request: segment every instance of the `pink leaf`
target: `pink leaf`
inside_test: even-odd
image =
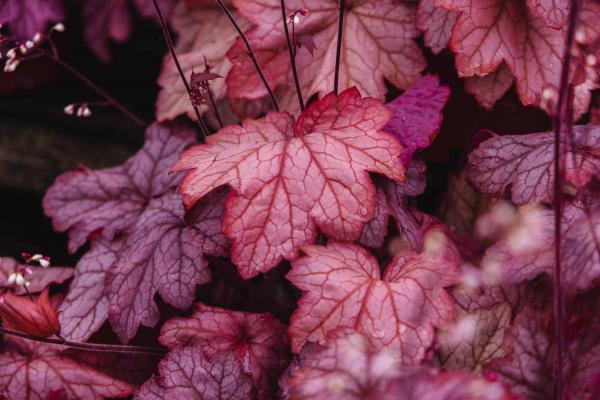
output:
[[[518,204],[543,201],[550,202],[553,197],[553,132],[545,132],[523,135],[515,135],[495,136],[483,142],[470,154],[467,177],[476,188],[485,194],[499,196],[511,185],[512,200]],[[588,183],[593,176],[600,174],[600,126],[587,125],[585,126],[574,126],[572,134],[566,141],[565,146],[569,146],[565,156],[565,179],[578,190]]]
[[[0,257],[0,285],[6,285],[8,279],[11,274],[23,269],[27,268],[32,272],[24,277],[29,283],[28,289],[30,293],[39,293],[49,285],[53,283],[63,283],[73,276],[74,269],[67,267],[57,267],[53,266],[46,268],[26,265],[18,263],[15,259],[7,257]],[[20,294],[24,294],[27,292],[21,287],[16,287],[15,293]]]
[[[51,393],[57,391],[63,391],[67,399],[80,399],[101,400],[107,397],[124,397],[132,393],[134,389],[132,385],[108,374],[104,371],[102,359],[108,357],[104,355],[96,355],[97,363],[85,363],[61,351],[61,347],[33,342],[20,339],[14,340],[5,339],[3,351],[0,355],[0,393],[5,393],[12,400],[48,399]]]
[[[348,7],[344,22],[343,43],[340,67],[340,87],[346,89],[355,86],[364,94],[383,100],[386,92],[384,77],[395,86],[404,89],[416,80],[425,64],[422,54],[413,39],[419,34],[415,26],[415,6],[409,3],[386,0],[381,1],[361,0]],[[300,82],[305,100],[316,94],[323,96],[333,89],[333,83],[338,22],[338,0],[287,0],[286,5],[288,13],[302,9],[308,9],[307,16],[299,16],[299,21],[294,27],[296,37],[311,35],[316,47],[312,55],[307,47],[298,49],[296,59]],[[234,4],[245,18],[256,25],[247,35],[258,57],[267,79],[272,87],[286,89],[281,102],[284,109],[294,112],[299,110],[293,87],[289,56],[287,51],[279,1],[235,0]],[[227,54],[234,65],[227,79],[228,95],[233,98],[257,99],[267,95],[239,38]]]
[[[61,22],[65,17],[62,2],[59,0],[30,0],[26,1],[18,0],[2,0],[0,3],[0,21],[3,25],[7,25],[11,36],[20,41],[32,40],[36,33],[46,34],[48,26],[51,22]]]
[[[242,366],[235,356],[229,352],[220,353],[210,358],[205,356],[199,346],[183,346],[173,350],[160,362],[159,367],[160,376],[153,378],[144,384],[135,396],[135,400],[169,399],[192,400],[210,400],[214,399],[233,400],[246,400],[251,398],[251,377],[243,372]]]
[[[467,182],[464,170],[457,174],[450,175],[448,179],[448,188],[439,211],[443,221],[458,235],[468,235],[472,233],[477,217],[484,211],[488,204],[485,198],[475,191],[471,185]]]
[[[227,240],[221,232],[220,223],[223,211],[224,190],[213,192],[194,214],[194,221],[187,223],[184,219],[184,211],[180,195],[169,193],[161,197],[151,200],[133,228],[133,232],[127,239],[119,260],[109,269],[106,279],[106,293],[109,303],[109,322],[122,341],[126,342],[134,336],[140,324],[152,328],[158,323],[159,315],[158,308],[153,299],[158,292],[164,301],[180,309],[189,308],[194,300],[196,285],[208,282],[210,278],[210,271],[203,254],[224,256]]]
[[[234,189],[227,200],[222,229],[232,241],[232,259],[242,277],[248,279],[262,272],[267,272],[283,259],[295,259],[300,246],[314,242],[318,228],[327,235],[338,240],[353,240],[358,238],[365,222],[373,218],[375,209],[375,190],[367,172],[376,172],[398,180],[403,178],[403,168],[398,157],[402,148],[392,136],[380,131],[390,115],[387,109],[378,101],[368,98],[361,99],[357,89],[350,89],[339,95],[331,94],[310,105],[294,125],[294,119],[287,113],[270,113],[260,120],[246,120],[242,126],[230,126],[207,138],[207,144],[194,147],[185,152],[173,170],[190,170],[182,183],[185,204],[189,206],[214,188],[227,184]]]
[[[416,150],[426,148],[432,143],[440,129],[442,118],[441,112],[449,97],[450,91],[447,86],[440,85],[437,76],[428,75],[423,77],[415,83],[404,93],[386,105],[393,113],[384,130],[394,134],[405,147],[402,156],[404,162],[407,166],[412,156]]]
[[[510,88],[513,84],[514,78],[510,69],[505,63],[502,63],[498,69],[483,76],[471,76],[465,79],[465,90],[474,95],[479,104],[489,110],[493,107],[497,100],[501,98]]]
[[[86,242],[89,236],[97,230],[102,230],[103,238],[112,239],[118,231],[127,230],[132,226],[151,198],[159,196],[176,187],[181,177],[176,174],[169,174],[168,169],[177,158],[182,150],[194,142],[194,132],[188,129],[156,124],[147,129],[144,147],[122,165],[115,167],[98,170],[92,170],[85,168],[63,174],[57,178],[53,186],[48,189],[43,201],[45,214],[52,218],[54,229],[61,232],[69,230],[69,250],[73,252]]]
[[[197,304],[193,314],[190,318],[176,318],[168,321],[162,326],[160,339],[161,343],[170,348],[183,344],[198,346],[209,357],[221,352],[231,352],[243,367],[243,371],[252,377],[254,389],[257,393],[258,398],[268,399],[273,397],[278,377],[286,366],[289,358],[289,347],[285,327],[275,319],[268,314],[255,314],[243,312],[237,312],[224,309]]]
[[[458,16],[458,13],[447,10],[441,7],[435,7],[435,0],[420,0],[417,11],[416,22],[418,29],[424,32],[425,45],[431,49],[434,54],[439,54],[442,50],[446,48],[450,38],[452,29]]]
[[[75,278],[71,283],[68,294],[59,309],[59,318],[62,327],[61,334],[65,339],[73,341],[87,341],[91,335],[97,331],[107,319],[109,303],[104,291],[104,284],[107,270],[115,264],[124,248],[124,239],[110,241],[100,238],[92,241],[91,249],[81,258],[76,266]]]
[[[431,250],[420,254],[408,251],[394,257],[387,267],[382,278],[378,263],[367,251],[356,245],[330,242],[326,247],[312,245],[301,248],[307,255],[292,262],[292,269],[286,276],[294,285],[305,292],[291,319],[290,333],[292,340],[292,350],[297,353],[307,341],[322,342],[330,332],[347,327],[376,338],[386,345],[400,346],[403,362],[416,363],[422,359],[433,338],[433,328],[453,318],[453,304],[445,288],[455,282],[457,265],[443,258],[442,253]]]
[[[571,3],[567,0],[527,0],[527,8],[532,15],[541,19],[549,26],[556,29],[562,28],[567,23],[570,11],[570,7]]]
[[[204,71],[205,59],[212,67],[211,72],[226,77],[231,67],[231,63],[226,56],[226,49],[232,45],[238,36],[225,15],[217,6],[214,1],[198,5],[182,1],[176,6],[172,22],[173,28],[178,35],[176,48],[179,61],[184,71],[185,76],[189,79],[193,71]],[[182,114],[186,114],[191,118],[196,118],[195,113],[191,105],[189,96],[170,54],[166,54],[162,70],[157,82],[161,88],[156,104],[157,119],[161,121],[173,119]],[[226,86],[224,79],[218,79],[210,82],[210,88],[215,99],[220,99],[225,96]],[[232,14],[243,30],[251,26],[233,9]],[[205,111],[207,106],[202,106],[200,110]]]

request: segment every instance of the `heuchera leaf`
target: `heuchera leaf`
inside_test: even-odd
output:
[[[90,250],[77,262],[75,277],[71,284],[67,295],[59,309],[59,319],[62,326],[61,334],[65,339],[73,341],[87,341],[92,334],[98,330],[107,319],[109,303],[104,290],[104,285],[107,271],[117,260],[124,247],[124,239],[109,240],[99,238],[92,241]]]
[[[476,75],[465,78],[465,90],[474,95],[479,104],[489,110],[493,107],[497,100],[501,98],[510,88],[513,84],[514,78],[510,69],[506,63],[502,63],[497,70],[481,77]]]
[[[405,173],[405,182],[397,182],[381,178],[377,184],[377,199],[375,217],[364,225],[359,241],[362,245],[373,248],[378,248],[382,246],[388,230],[389,217],[393,217],[396,222],[396,226],[403,239],[408,243],[411,248],[417,251],[421,250],[424,226],[423,221],[425,215],[409,206],[409,198],[421,194],[425,187],[425,165],[422,161],[413,159]]]
[[[173,28],[178,35],[176,48],[179,61],[184,71],[185,76],[189,79],[193,71],[197,72],[204,71],[206,60],[212,67],[211,72],[226,77],[231,67],[231,63],[227,57],[224,50],[231,46],[238,36],[228,20],[226,15],[219,9],[214,1],[186,1],[182,1],[176,6],[172,21]],[[156,113],[158,121],[173,119],[182,114],[186,114],[191,118],[196,118],[189,96],[170,54],[166,54],[158,83],[161,89],[156,102]],[[226,89],[225,79],[217,79],[210,82],[210,89],[215,99],[224,98]],[[245,30],[250,26],[235,10],[231,10],[232,14],[241,28]],[[204,105],[201,110],[207,110]]]
[[[101,400],[107,397],[124,397],[133,392],[134,388],[131,384],[116,378],[97,368],[95,364],[84,363],[60,351],[62,347],[17,339],[4,339],[3,350],[0,354],[0,394],[5,393],[10,400],[43,400],[51,398],[51,393],[62,391],[66,399],[80,399]],[[99,362],[106,355],[97,355]]]
[[[556,348],[552,333],[552,325],[553,321],[549,312],[541,312],[527,308],[517,315],[507,338],[510,344],[511,353],[506,358],[495,360],[486,366],[486,370],[497,373],[499,380],[510,386],[514,392],[528,399],[537,400],[551,398],[553,394]],[[568,308],[576,313],[566,313],[574,317],[566,323],[565,331],[574,333],[566,335],[565,348],[568,349],[562,366],[565,392],[562,397],[577,400],[595,400],[599,393],[589,385],[589,378],[600,370],[600,349],[598,338],[600,325],[597,315],[597,296],[590,295],[594,299],[588,310],[573,310],[571,304]]]
[[[57,267],[53,266],[48,268],[29,266],[18,263],[15,259],[8,257],[0,257],[0,281],[2,285],[6,284],[10,275],[22,269],[27,268],[32,272],[25,277],[29,284],[27,288],[30,293],[39,293],[50,284],[55,283],[61,284],[72,277],[74,272],[74,268],[62,267]],[[14,293],[21,294],[27,293],[22,287],[17,287]]]
[[[419,3],[416,16],[416,22],[418,29],[424,32],[424,37],[425,45],[431,49],[434,54],[439,54],[442,50],[446,48],[450,38],[452,29],[459,14],[441,7],[435,7],[435,0],[421,0]]]
[[[405,92],[394,100],[386,104],[393,114],[383,130],[393,133],[405,147],[402,156],[404,162],[407,166],[416,150],[427,148],[433,141],[439,131],[442,120],[441,112],[450,95],[449,87],[439,84],[439,79],[431,74],[423,77],[415,83]]]
[[[485,198],[475,191],[471,185],[467,182],[464,170],[457,174],[453,174],[448,177],[448,188],[440,208],[439,214],[444,222],[458,235],[468,235],[472,233],[476,220],[479,215],[487,206],[487,202]]]
[[[480,144],[469,156],[467,171],[467,178],[478,190],[488,195],[501,196],[506,189],[511,186],[513,201],[518,204],[530,202],[550,202],[553,197],[553,132],[546,132],[523,135],[494,136]],[[572,134],[565,141],[565,164],[564,171],[566,181],[579,190],[594,176],[600,174],[600,126],[595,125],[573,126]]]
[[[83,167],[78,170],[60,175],[44,196],[43,203],[45,214],[52,218],[54,229],[61,232],[69,230],[69,250],[73,252],[86,242],[89,236],[100,229],[104,238],[112,239],[117,232],[129,229],[146,206],[149,200],[163,194],[176,187],[181,177],[176,174],[169,174],[168,169],[177,158],[182,150],[194,142],[194,131],[177,126],[170,126],[154,124],[146,131],[146,140],[142,149],[122,165],[115,167],[97,170],[93,170]]]
[[[130,0],[88,0],[83,3],[82,18],[84,25],[84,35],[87,43],[90,48],[100,60],[107,62],[111,59],[110,42],[123,43],[129,39],[132,29],[132,17],[130,11]],[[141,15],[147,18],[155,16],[155,11],[152,0],[132,0]],[[161,11],[167,19],[170,16],[175,0],[158,0]]]
[[[225,256],[227,241],[222,233],[220,224],[223,213],[223,203],[226,191],[220,190],[212,193],[194,214],[194,221],[186,222],[181,196],[174,193],[169,193],[150,201],[133,228],[133,232],[126,240],[125,247],[116,263],[109,269],[106,279],[106,293],[109,303],[109,322],[122,341],[127,341],[134,336],[140,324],[153,328],[159,321],[159,310],[153,299],[158,292],[164,301],[180,309],[189,308],[194,300],[196,285],[208,282],[211,278],[208,263],[202,255]]]
[[[30,0],[26,1],[18,0],[0,0],[0,21],[3,26],[7,25],[9,29],[11,36],[20,41],[31,40],[36,33],[45,33],[50,22],[61,22],[64,18],[64,13],[62,1],[58,0]]]
[[[9,292],[0,294],[0,317],[5,327],[31,335],[43,337],[49,337],[60,333],[61,327],[55,310],[50,301],[47,287],[41,294],[34,299],[27,296],[19,296]]]
[[[190,170],[182,183],[185,204],[189,207],[212,189],[225,184],[234,188],[226,203],[223,230],[232,241],[232,259],[242,277],[248,279],[262,272],[268,271],[284,258],[294,259],[300,246],[314,242],[318,228],[327,235],[338,240],[354,240],[358,238],[364,224],[374,216],[376,192],[367,172],[376,172],[397,180],[402,179],[404,170],[399,158],[402,147],[391,135],[380,131],[389,118],[389,111],[375,99],[361,97],[356,89],[350,89],[337,96],[332,93],[309,106],[296,122],[288,113],[270,113],[260,120],[246,120],[242,126],[229,126],[208,137],[206,145],[199,145],[185,152],[173,170]]]
[[[206,356],[211,357],[218,353],[227,352],[233,353],[242,366],[244,372],[252,377],[254,391],[258,398],[269,399],[274,397],[278,377],[287,365],[289,358],[289,347],[285,326],[268,314],[256,314],[244,312],[238,312],[220,308],[197,304],[190,318],[177,318],[167,321],[161,329],[160,342],[167,347],[172,348],[184,344],[198,346]]]
[[[455,53],[456,67],[461,77],[484,76],[497,70],[504,61],[515,77],[517,91],[523,104],[547,107],[549,103],[543,101],[542,92],[547,89],[553,89],[557,94],[565,39],[565,27],[558,29],[548,26],[543,19],[538,17],[540,12],[531,13],[531,8],[527,8],[522,0],[488,0],[466,1],[435,0],[436,5],[460,13],[452,32],[449,47]]]
[[[417,79],[425,64],[422,54],[413,39],[419,34],[415,26],[416,6],[409,3],[389,0],[376,1],[370,0],[361,0],[352,3],[348,8],[344,20],[343,45],[341,55],[339,84],[341,88],[358,87],[361,93],[383,100],[386,92],[384,77],[395,86],[404,89]],[[316,93],[323,96],[330,91],[333,85],[338,24],[339,5],[336,0],[287,0],[286,7],[288,14],[303,9],[309,10],[306,16],[299,15],[299,21],[294,27],[296,37],[311,35],[316,47],[312,53],[305,46],[298,49],[296,57],[300,82],[305,100]],[[242,15],[257,26],[246,33],[257,55],[258,59],[268,81],[274,89],[284,88],[285,92],[281,99],[285,110],[296,111],[299,106],[295,97],[291,69],[282,20],[280,1],[234,0],[234,4]],[[267,95],[266,90],[261,82],[239,38],[227,54],[234,65],[227,79],[229,97],[236,98],[257,99]]]
[[[223,352],[215,355],[211,358],[206,357],[199,346],[182,346],[174,349],[160,362],[159,367],[160,376],[153,378],[143,385],[135,395],[135,400],[171,399],[192,400],[210,400],[214,399],[233,400],[244,400],[251,399],[251,377],[243,372],[242,365],[232,352]]]
[[[530,210],[526,208],[520,210],[523,222],[487,250],[482,260],[482,265],[491,270],[498,271],[504,283],[515,284],[532,279],[542,273],[553,274],[555,261],[552,250],[554,246],[554,216],[551,210],[542,209]],[[570,292],[589,288],[600,275],[600,250],[598,246],[598,228],[600,220],[600,204],[597,193],[590,193],[576,201],[567,203],[564,207],[562,222],[561,265],[562,278],[565,289]]]
[[[401,349],[403,361],[407,363],[419,363],[433,338],[433,328],[451,319],[454,315],[453,302],[444,288],[455,283],[457,265],[443,257],[446,250],[417,253],[408,251],[395,256],[386,268],[382,278],[378,263],[367,251],[356,245],[330,242],[325,246],[305,246],[301,248],[306,255],[293,262],[291,271],[286,276],[294,285],[305,292],[291,318],[289,333],[292,340],[292,350],[297,353],[307,341],[322,342],[330,332],[347,327],[376,338],[384,345],[396,346]]]

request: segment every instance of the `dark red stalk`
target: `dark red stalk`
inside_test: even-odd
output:
[[[288,20],[286,11],[285,0],[280,0],[282,16],[283,23],[289,55],[291,64],[295,86],[300,107],[301,111],[304,111],[304,103],[301,88],[299,83],[299,79],[296,66],[295,59],[296,52],[295,51],[295,44],[290,39],[288,27]]]
[[[45,56],[51,59],[60,66],[68,71],[85,84],[91,89],[106,100],[109,104],[118,110],[126,116],[132,121],[138,125],[145,126],[148,124],[130,111],[124,106],[101,88],[94,83],[75,68],[66,62],[59,58],[56,52],[50,52],[40,47],[35,49]]]
[[[192,95],[191,88],[177,57],[168,28],[158,4],[157,0],[153,0],[153,2],[160,24],[164,37],[180,76],[184,84],[191,103]],[[205,138],[210,133],[202,117],[198,108],[192,104],[194,110],[197,118],[197,122],[199,126],[202,142]]]
[[[263,73],[257,60],[254,52],[248,40],[228,9],[222,0],[216,0],[216,1],[221,9],[226,15],[243,42],[258,74],[268,92],[275,110],[279,112],[279,107],[275,96]]]
[[[345,5],[346,0],[339,0],[339,7],[338,30],[337,38],[336,59],[335,64],[334,87],[334,92],[338,95],[339,83],[339,78],[340,64],[342,43],[343,35],[343,30],[344,18],[346,3]]]
[[[554,182],[553,186],[554,194],[553,204],[554,208],[555,239],[554,248],[555,265],[554,270],[554,296],[553,300],[554,312],[554,331],[556,343],[556,353],[554,391],[554,399],[563,400],[563,376],[562,372],[563,366],[564,339],[563,324],[563,298],[561,278],[561,220],[563,205],[563,155],[561,151],[561,132],[563,128],[568,135],[571,130],[571,117],[565,112],[571,112],[567,104],[569,100],[569,78],[571,59],[571,50],[573,43],[579,5],[579,0],[572,0],[567,33],[563,55],[563,62],[557,103],[553,119],[554,139]]]
[[[210,91],[210,87],[208,87],[206,91],[210,100],[211,105],[215,116],[218,122],[220,128],[224,128],[224,124],[221,117],[215,101],[211,89]]]
[[[166,349],[143,346],[121,345],[90,343],[84,343],[68,341],[63,339],[55,339],[36,336],[6,328],[0,326],[0,333],[20,337],[26,339],[44,343],[67,346],[71,348],[85,351],[102,352],[126,354],[135,354],[162,357],[167,351]]]

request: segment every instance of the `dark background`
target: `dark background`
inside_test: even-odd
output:
[[[23,251],[38,252],[51,256],[55,265],[73,265],[81,254],[69,255],[66,250],[66,235],[54,232],[49,219],[44,216],[41,201],[44,192],[58,174],[81,165],[97,168],[119,164],[136,151],[142,144],[143,130],[114,109],[93,107],[90,119],[64,115],[63,108],[69,103],[100,100],[97,95],[50,59],[39,58],[21,64],[15,73],[0,73],[0,256],[17,257]],[[513,88],[499,101],[491,112],[478,107],[473,97],[465,93],[453,67],[453,56],[446,51],[435,57],[423,47],[429,62],[428,72],[438,74],[442,82],[451,86],[452,95],[444,111],[444,121],[439,135],[433,145],[422,154],[428,165],[428,189],[418,200],[419,208],[434,214],[445,191],[448,174],[457,169],[464,163],[474,133],[485,128],[500,133],[527,133],[550,129],[550,120],[542,111],[521,106]],[[61,59],[68,62],[148,122],[153,121],[154,103],[159,91],[156,82],[166,48],[160,29],[152,21],[136,19],[130,42],[113,46],[111,63],[101,63],[86,47],[76,8],[69,12],[65,32],[55,36]],[[390,93],[391,99],[400,93],[393,89]]]

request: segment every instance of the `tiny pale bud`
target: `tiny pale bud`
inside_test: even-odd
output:
[[[40,33],[39,32],[35,34],[33,38],[33,42],[35,43],[39,43],[42,39],[42,37]]]
[[[5,64],[4,71],[7,72],[11,72],[15,71],[20,61],[17,59],[11,59]]]
[[[21,286],[25,285],[26,281],[22,274],[17,274],[14,283],[19,286]]]
[[[52,29],[53,30],[60,32],[64,32],[65,31],[65,27],[64,24],[60,23],[58,23],[54,25]]]
[[[21,44],[20,46],[19,44],[19,50],[22,54],[26,54],[28,50],[27,46],[25,44]]]
[[[82,110],[81,115],[83,117],[90,117],[92,113],[89,107],[85,106],[81,108]]]
[[[12,48],[7,51],[6,56],[9,58],[14,58],[16,55],[15,49],[13,48]]]
[[[33,48],[35,45],[35,43],[33,41],[29,40],[27,42],[26,40],[25,46],[29,49]]]
[[[63,110],[67,115],[73,115],[75,108],[74,104],[70,104],[66,106],[65,106]]]
[[[584,43],[586,39],[586,36],[584,32],[585,31],[579,30],[575,33],[575,41],[579,43]]]
[[[8,284],[10,285],[14,285],[16,281],[18,273],[11,273],[8,278]]]
[[[585,61],[587,66],[592,67],[596,65],[597,61],[597,60],[596,56],[592,54],[588,54],[586,57]]]
[[[40,266],[42,266],[44,268],[48,268],[50,265],[50,261],[46,258],[42,258],[44,259],[40,259],[39,262]]]
[[[41,254],[33,254],[35,255],[31,256],[30,260],[33,261],[37,261],[43,258],[43,255]]]

